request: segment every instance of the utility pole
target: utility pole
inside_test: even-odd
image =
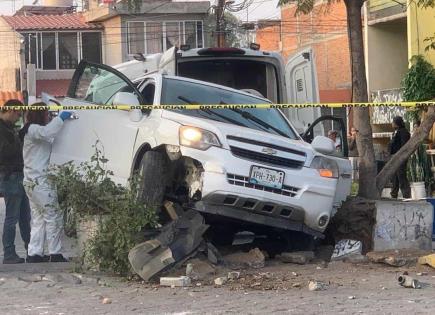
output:
[[[218,3],[216,9],[216,25],[217,43],[217,47],[224,47],[225,45],[225,35],[223,26],[224,12],[225,4],[225,0],[218,0]]]

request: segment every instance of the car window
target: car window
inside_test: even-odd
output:
[[[143,96],[145,106],[146,105],[151,105],[154,103],[155,89],[155,83],[151,81],[144,83],[144,86],[141,91],[142,96]]]
[[[267,100],[257,97],[239,93],[221,88],[199,83],[168,78],[164,78],[163,82],[162,97],[161,104],[166,105],[197,104],[257,104],[268,103]],[[175,111],[188,115],[210,119],[242,126],[285,136],[296,140],[298,137],[292,128],[283,116],[281,112],[276,109],[257,109],[245,108],[240,110],[222,109],[190,110],[176,109]]]
[[[109,104],[115,94],[119,91],[133,92],[133,91],[126,81],[114,74],[108,71],[91,65],[87,65],[77,83],[77,86],[73,97],[91,103],[104,105]]]

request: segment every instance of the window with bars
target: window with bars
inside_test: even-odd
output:
[[[34,32],[21,34],[25,37],[25,58],[26,64],[35,64],[36,68],[40,70],[54,70],[75,69],[80,59],[84,59],[98,63],[102,62],[102,46],[101,32]]]
[[[203,21],[165,21],[161,22],[155,21],[132,21],[127,23],[127,29],[128,53],[131,54],[141,53],[146,54],[150,54],[162,52],[174,46],[179,46],[182,44],[188,44],[192,48],[202,48],[204,39],[203,28]]]

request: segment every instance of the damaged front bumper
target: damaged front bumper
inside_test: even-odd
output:
[[[246,211],[246,209],[232,206],[221,205],[213,203],[209,203],[206,201],[199,201],[189,205],[189,208],[204,213],[226,217],[251,223],[269,226],[285,230],[299,231],[323,239],[324,237],[323,233],[312,229],[306,226],[303,222],[303,220],[294,220],[264,215],[253,212]],[[213,197],[219,197],[218,195]]]
[[[275,189],[249,183],[249,176],[252,165],[259,165],[267,168],[271,166],[235,157],[228,149],[212,148],[206,151],[200,151],[181,147],[182,155],[193,158],[201,163],[203,168],[201,176],[201,199],[196,202],[192,202],[189,207],[198,211],[222,216],[258,224],[284,229],[304,232],[321,238],[330,218],[333,207],[333,202],[337,183],[337,179],[326,179],[319,176],[316,170],[305,167],[298,169],[282,169],[285,173],[284,186],[280,189]]]

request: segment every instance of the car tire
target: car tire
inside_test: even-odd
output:
[[[139,199],[148,207],[152,207],[158,212],[163,203],[166,190],[167,176],[167,157],[162,153],[154,151],[147,151],[142,158],[139,167],[139,175],[141,178],[139,193]]]

